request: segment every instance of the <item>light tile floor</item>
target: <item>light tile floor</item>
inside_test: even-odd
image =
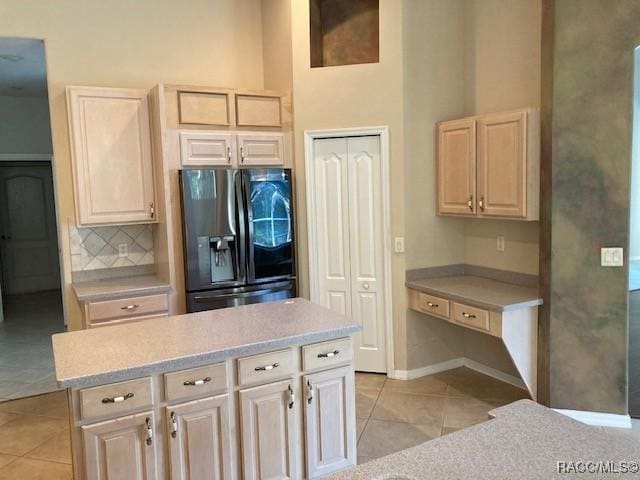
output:
[[[54,376],[51,334],[65,331],[60,291],[48,291],[25,295],[5,296],[4,309],[5,321],[0,324],[0,400],[20,398],[58,390]]]
[[[496,407],[526,397],[523,391],[468,369],[462,368],[410,381],[387,380],[383,375],[369,374],[356,374],[356,385],[359,463],[403,449],[468,426],[487,420],[488,411]],[[0,403],[0,480],[18,479],[41,480],[72,480],[72,475],[68,417],[65,391]],[[619,430],[620,434],[640,437],[640,420],[634,422],[634,430]]]

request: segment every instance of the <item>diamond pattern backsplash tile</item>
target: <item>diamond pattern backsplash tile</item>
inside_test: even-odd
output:
[[[153,264],[154,260],[152,225],[132,225],[80,228],[70,225],[70,234],[72,261],[72,271],[82,271],[129,266]],[[119,246],[127,244],[127,256],[119,256]]]

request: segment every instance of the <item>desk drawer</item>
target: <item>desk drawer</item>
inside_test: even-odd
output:
[[[227,371],[225,362],[212,365],[174,372],[168,373],[164,375],[165,391],[167,401],[196,396],[205,396],[219,393],[227,389]]]
[[[323,368],[329,368],[335,365],[344,364],[353,360],[353,351],[350,338],[342,338],[334,340],[308,345],[302,347],[303,367],[303,371],[308,371]]]
[[[449,300],[420,292],[418,295],[418,308],[423,312],[445,318],[450,318],[450,304]]]
[[[482,331],[487,332],[491,332],[489,311],[455,302],[453,304],[453,319],[456,323]]]
[[[80,415],[83,420],[96,417],[110,416],[111,417],[145,407],[151,406],[153,402],[152,381],[150,377],[146,377],[128,381],[83,389],[79,391]]]
[[[95,302],[92,302],[87,305],[87,319],[89,324],[93,324],[116,319],[133,318],[141,316],[149,316],[164,313],[168,311],[168,301],[167,294],[158,294],[154,295],[142,296]]]
[[[239,385],[244,385],[268,381],[292,375],[298,370],[298,363],[296,359],[296,355],[297,349],[287,349],[238,359],[237,363],[238,369],[238,381]]]

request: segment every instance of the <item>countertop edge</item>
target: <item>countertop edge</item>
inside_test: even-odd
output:
[[[166,284],[164,285],[160,285],[137,287],[127,288],[120,291],[106,293],[102,293],[81,295],[78,294],[75,286],[73,286],[76,297],[79,302],[88,302],[106,300],[112,300],[124,298],[134,295],[135,296],[139,296],[148,294],[165,293],[169,293],[171,290],[171,284]]]
[[[421,280],[405,281],[405,287],[420,291],[426,293],[447,297],[455,301],[463,302],[475,306],[493,311],[502,312],[511,311],[543,305],[543,298],[535,298],[531,300],[505,305],[490,304],[473,298],[459,295],[446,291],[416,283]]]
[[[330,330],[305,333],[299,335],[279,338],[258,343],[250,344],[204,353],[167,360],[139,367],[135,367],[82,377],[69,378],[60,380],[56,378],[57,384],[60,388],[83,388],[118,382],[150,375],[191,368],[224,361],[234,357],[258,354],[266,351],[308,343],[314,343],[350,335],[363,329],[360,325],[354,324],[353,325]]]

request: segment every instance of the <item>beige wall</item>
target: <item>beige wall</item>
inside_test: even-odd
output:
[[[49,120],[49,105],[47,97],[26,97],[0,96],[0,154],[52,154],[51,135]]]
[[[402,97],[402,3],[395,0],[380,0],[380,62],[375,64],[356,65],[310,69],[309,32],[309,1],[291,0],[292,16],[294,111],[296,167],[296,180],[299,194],[297,206],[300,284],[302,293],[308,296],[308,260],[304,174],[303,134],[304,130],[387,125],[390,133],[391,191],[391,236],[404,236],[403,108]],[[405,270],[405,256],[393,254],[391,287],[394,301],[393,308],[397,338],[404,339],[405,298],[404,280]],[[396,353],[397,362],[401,365],[406,364],[405,341],[398,339]]]
[[[68,317],[70,328],[79,328],[80,311],[69,287],[71,267],[68,223],[72,221],[74,209],[64,93],[65,85],[96,85],[150,88],[158,83],[186,83],[254,88],[263,88],[260,0],[192,0],[187,4],[173,0],[82,0],[58,0],[54,2],[35,0],[3,0],[0,4],[0,36],[44,38],[47,60],[55,169],[59,206],[58,215],[65,276]]]
[[[540,107],[541,35],[541,0],[466,0],[466,38],[465,97],[466,111],[468,115],[526,107]],[[472,264],[532,274],[538,274],[538,222],[531,223],[502,221],[468,220],[465,224],[465,262]],[[497,235],[505,235],[505,252],[498,252],[496,246]]]
[[[291,92],[293,87],[293,70],[291,4],[289,0],[262,0],[262,8],[261,12],[262,30],[264,82],[264,88],[268,90],[274,90],[282,92]]]

